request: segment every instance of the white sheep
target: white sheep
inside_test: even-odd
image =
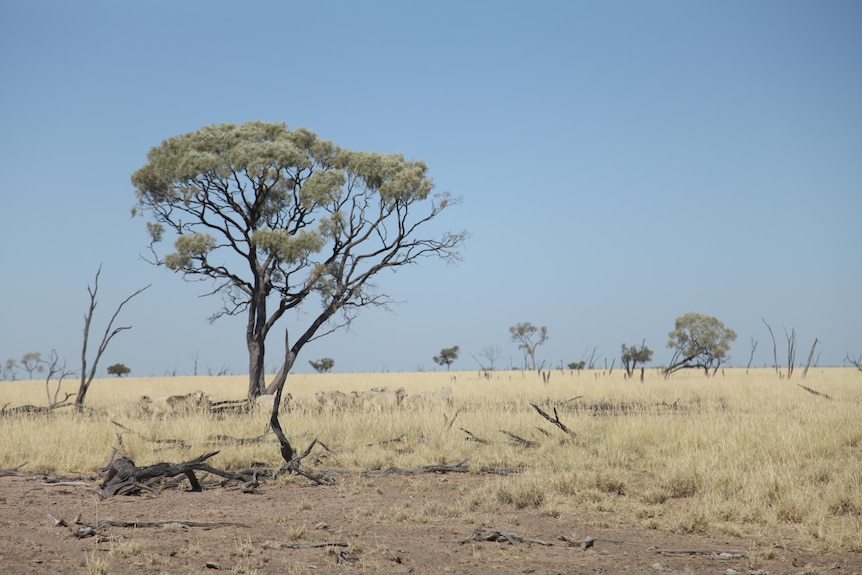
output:
[[[169,415],[191,411],[197,409],[203,409],[208,410],[212,403],[212,397],[206,394],[203,391],[200,390],[184,395],[177,395],[159,398],[152,400],[151,405],[152,413],[154,417],[163,418]]]

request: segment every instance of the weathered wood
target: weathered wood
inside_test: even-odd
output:
[[[410,475],[417,475],[427,473],[460,473],[469,472],[469,467],[465,466],[469,458],[467,458],[453,465],[438,464],[434,464],[422,466],[414,469],[405,469],[396,467],[392,467],[384,469],[372,470],[363,471],[361,475],[366,477],[369,476],[387,474]]]
[[[833,398],[827,394],[819,392],[813,389],[800,384],[796,384],[798,386],[804,390],[816,396],[822,397],[829,400],[832,400]]]
[[[314,482],[319,485],[331,485],[335,483],[330,473],[325,473],[313,474],[302,469],[300,465],[301,460],[309,455],[314,446],[319,442],[316,437],[309,445],[304,452],[291,458],[278,470],[277,474],[288,473],[294,473],[302,476]],[[285,445],[286,444],[282,443],[282,455],[286,457]],[[274,422],[277,416],[272,415]],[[293,452],[292,448],[287,444],[291,452]]]
[[[140,437],[146,441],[158,444],[166,444],[174,446],[180,449],[189,449],[190,447],[184,439],[162,438],[157,438],[153,436],[148,436],[133,430],[113,420],[110,422],[124,431]],[[119,441],[122,442],[122,436],[118,435]]]
[[[530,402],[530,404],[541,416],[564,432],[568,434],[573,437],[575,436],[575,433],[566,427],[560,420],[557,411],[556,407],[553,408],[554,418],[552,418],[536,404]]]
[[[500,429],[500,432],[508,436],[517,444],[522,446],[526,448],[535,448],[539,446],[539,443],[534,441],[525,439],[518,436],[508,431]]]
[[[126,527],[138,528],[139,527],[158,527],[168,525],[180,525],[188,527],[222,527],[226,526],[241,527],[251,527],[247,524],[236,522],[224,522],[200,521],[181,519],[156,520],[152,521],[127,520],[110,517],[102,517],[97,522],[96,527],[101,528],[105,526]]]
[[[737,550],[696,549],[656,549],[655,553],[673,555],[677,554],[682,555],[695,555],[699,554],[706,555],[727,555],[735,557],[745,557],[749,554],[745,551]]]
[[[541,540],[524,538],[514,533],[491,529],[487,529],[480,527],[473,531],[470,536],[463,540],[459,541],[461,545],[473,541],[507,542],[514,545],[516,543],[534,543],[546,546],[553,546],[553,543],[547,542]]]
[[[347,547],[350,545],[345,542],[325,542],[321,543],[306,543],[304,544],[300,543],[280,544],[279,548],[293,549],[310,548],[342,547]]]
[[[507,476],[511,474],[521,473],[527,470],[524,468],[497,468],[482,466],[484,467],[480,467],[480,472],[489,474],[493,474]]]
[[[220,452],[215,451],[203,455],[193,460],[176,464],[164,462],[145,467],[137,467],[131,459],[123,457],[113,461],[106,472],[104,481],[96,491],[103,498],[108,498],[115,495],[136,493],[141,489],[158,493],[151,485],[155,481],[172,477],[183,474],[188,478],[193,491],[201,491],[201,487],[194,473],[197,470],[212,472],[216,471],[203,462]]]
[[[223,445],[225,444],[240,445],[256,444],[262,442],[268,435],[271,427],[267,425],[262,434],[258,436],[246,438],[237,438],[230,436],[218,434],[208,436],[208,445]]]
[[[9,476],[30,477],[33,475],[25,473],[19,471],[22,467],[26,466],[28,462],[25,462],[15,467],[0,469],[0,477]]]
[[[487,440],[478,437],[469,431],[463,428],[458,428],[469,436],[466,439],[466,440],[484,444],[490,444],[491,442]]]

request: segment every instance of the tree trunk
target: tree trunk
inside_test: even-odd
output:
[[[264,383],[265,370],[264,363],[265,358],[263,338],[259,338],[260,342],[253,339],[248,340],[249,364],[249,387],[248,392],[249,398],[256,398],[262,394],[265,386]]]
[[[808,356],[805,367],[802,374],[802,379],[805,379],[811,363],[815,349],[815,348],[818,343],[818,339],[816,337],[815,339]]]
[[[264,393],[265,383],[265,339],[268,332],[267,325],[267,316],[266,295],[262,287],[263,281],[258,277],[253,289],[252,300],[248,309],[248,319],[246,337],[249,356],[249,386],[248,395],[251,400]],[[258,275],[257,269],[254,275]]]

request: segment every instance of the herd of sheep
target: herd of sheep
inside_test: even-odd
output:
[[[417,409],[434,405],[449,407],[453,404],[452,388],[444,387],[438,390],[407,394],[404,389],[373,388],[365,391],[354,391],[347,393],[335,390],[319,391],[311,398],[295,398],[289,393],[283,395],[281,409],[288,411],[297,411],[309,413],[328,413],[351,410],[370,412],[398,409]],[[157,418],[163,418],[174,414],[205,411],[212,411],[221,404],[235,404],[241,402],[214,402],[213,398],[201,390],[182,395],[175,395],[153,399],[144,395],[138,402],[139,411]],[[261,410],[271,410],[274,400],[274,395],[264,395],[256,398],[255,407]]]

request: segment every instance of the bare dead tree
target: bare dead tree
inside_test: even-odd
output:
[[[101,268],[101,264],[95,276],[94,286],[87,288],[90,298],[90,303],[85,318],[81,359],[82,363],[81,372],[81,379],[75,402],[75,406],[79,409],[83,406],[88,389],[94,378],[98,364],[110,341],[120,332],[131,329],[131,325],[114,328],[113,325],[125,304],[151,286],[151,284],[139,289],[122,301],[117,308],[107,326],[89,371],[87,371],[87,350],[90,330],[94,312],[97,306],[97,298]]]
[[[602,356],[596,357],[598,347],[597,346],[593,348],[589,358],[587,362],[587,369],[591,370],[595,369],[595,362],[602,358],[600,357]],[[586,350],[584,354],[586,356]]]
[[[796,358],[796,338],[795,329],[792,328],[790,334],[784,327],[785,334],[787,341],[787,366],[788,364],[787,378],[790,379],[792,375]]]
[[[772,329],[770,325],[766,321],[763,317],[762,320],[769,332],[773,342],[774,367],[776,373],[780,375],[779,365],[777,357],[777,346],[774,334]]]
[[[199,352],[199,351],[196,350],[194,354],[188,357],[192,360],[193,364],[193,375],[196,376],[198,375]]]
[[[845,362],[846,361],[855,367],[862,373],[862,354],[856,357],[851,357],[848,351],[845,358]]]
[[[811,364],[815,349],[818,343],[818,339],[816,337],[810,350],[809,354],[807,358],[806,365],[803,371],[802,375],[802,379],[806,379],[805,378]]]
[[[480,367],[484,370],[494,371],[496,362],[502,355],[502,349],[497,345],[492,345],[482,349],[482,352],[477,356],[487,360],[489,365],[486,367],[480,362]]]
[[[47,370],[45,385],[45,389],[48,403],[48,407],[52,409],[65,406],[67,401],[73,394],[68,392],[62,400],[58,400],[59,394],[63,379],[70,376],[75,375],[75,371],[67,370],[65,358],[61,363],[56,351],[52,349],[49,355],[49,360],[42,360]],[[50,386],[52,378],[57,377],[56,386],[52,395]]]
[[[759,342],[752,336],[750,336],[751,348],[750,357],[746,369],[750,369]]]

